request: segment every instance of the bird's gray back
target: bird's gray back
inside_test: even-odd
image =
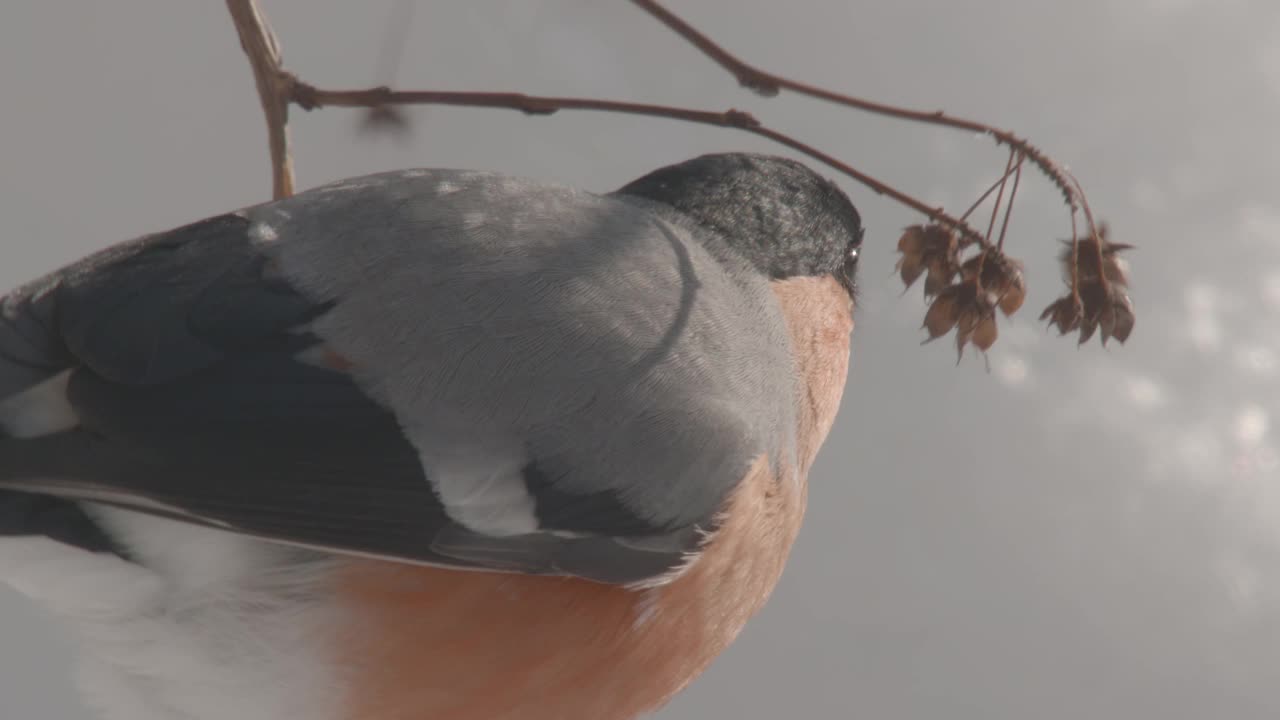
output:
[[[613,495],[645,522],[673,529],[706,522],[756,456],[788,454],[795,378],[784,323],[766,282],[730,257],[713,255],[694,229],[621,199],[510,177],[466,171],[433,170],[386,173],[339,183],[245,211],[256,246],[273,259],[282,276],[315,302],[333,306],[309,328],[351,363],[359,385],[394,412],[425,459],[447,468],[451,459],[464,464],[469,456],[524,457],[555,490],[576,495]],[[563,529],[577,532],[604,531],[577,523]]]

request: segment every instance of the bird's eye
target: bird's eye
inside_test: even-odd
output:
[[[853,273],[856,269],[860,254],[860,246],[854,245],[847,248],[843,264],[843,270],[847,273]]]
[[[860,253],[860,247],[857,245],[852,245],[846,250],[843,262],[837,276],[852,296],[855,290],[857,270]]]

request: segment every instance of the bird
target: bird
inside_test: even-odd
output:
[[[76,682],[87,704],[108,720],[630,720],[660,708],[705,670],[762,607],[778,582],[804,516],[809,471],[837,415],[849,370],[863,221],[839,185],[791,158],[732,152],[702,155],[654,170],[611,192],[595,193],[541,180],[478,170],[406,169],[356,177],[116,244],[25,284],[0,298],[0,579],[76,630],[81,646]]]

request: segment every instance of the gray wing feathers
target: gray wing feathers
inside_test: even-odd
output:
[[[373,176],[250,210],[246,217],[260,225],[258,248],[274,258],[282,274],[312,300],[334,306],[310,328],[353,362],[360,385],[394,413],[423,457],[469,450],[478,456],[524,451],[557,491],[582,495],[606,494],[615,497],[652,528],[670,530],[708,521],[757,455],[786,453],[794,378],[784,324],[764,279],[712,255],[688,230],[619,199],[481,173],[420,171]]]
[[[0,301],[0,401],[49,386],[84,427],[30,440],[0,438],[0,486],[111,502],[337,551],[534,572],[561,572],[613,582],[639,582],[676,568],[697,545],[752,462],[762,454],[784,463],[791,452],[795,382],[785,325],[765,279],[678,218],[623,200],[489,174],[452,171],[405,171],[349,180],[114,247],[12,293]],[[345,373],[317,367],[306,356],[318,344],[350,361]]]

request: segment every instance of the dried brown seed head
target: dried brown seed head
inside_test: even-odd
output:
[[[1070,295],[1060,298],[1045,309],[1039,318],[1058,328],[1061,336],[1076,329],[1080,331],[1078,344],[1083,344],[1099,331],[1104,346],[1109,339],[1114,338],[1123,343],[1129,338],[1135,323],[1135,314],[1131,300],[1121,286],[1114,285],[1107,289],[1096,283],[1080,286],[1079,303]]]
[[[1026,287],[1020,262],[1009,257],[997,249],[992,248],[983,251],[966,261],[961,268],[961,275],[964,280],[971,281],[976,279],[982,288],[994,294],[998,305],[1006,316],[1010,316],[1020,308],[1025,299]]]
[[[1099,312],[1099,322],[1102,344],[1106,344],[1108,339],[1114,338],[1123,344],[1127,339],[1132,331],[1135,320],[1133,306],[1131,300],[1121,287],[1113,285]]]
[[[1041,321],[1048,320],[1050,325],[1058,327],[1060,335],[1064,335],[1080,327],[1082,308],[1070,294],[1058,299],[1047,307],[1040,316]]]
[[[1081,283],[1098,282],[1100,265],[1107,283],[1128,286],[1128,263],[1120,254],[1123,250],[1133,249],[1133,245],[1122,243],[1112,243],[1108,238],[1109,228],[1103,223],[1098,229],[1097,243],[1090,237],[1079,238],[1078,244],[1074,251],[1075,260],[1073,264],[1072,239],[1062,241],[1066,246],[1058,256],[1063,270],[1064,281],[1070,285],[1074,266],[1076,276]]]
[[[924,226],[920,225],[914,225],[906,228],[898,243],[898,251],[905,254],[914,254],[918,255],[923,253],[924,243]]]
[[[902,255],[897,264],[902,282],[908,288],[916,281],[924,269],[923,226],[916,225],[906,228],[898,243],[898,250]]]
[[[946,288],[935,296],[926,314],[923,326],[928,332],[931,340],[946,334],[954,328],[959,319],[959,307],[958,296],[961,285],[953,285]]]
[[[1104,325],[1104,345],[1108,334],[1123,344],[1127,341],[1135,325],[1135,311],[1131,300],[1127,294],[1117,290],[1110,308],[1112,315],[1109,329]]]
[[[993,345],[998,335],[995,319],[996,297],[991,291],[981,288],[973,278],[948,286],[938,293],[926,314],[924,325],[930,336],[926,342],[938,338],[955,328],[958,355],[962,357],[964,347],[970,342],[985,352]]]
[[[909,287],[927,270],[924,292],[926,297],[935,296],[951,283],[959,269],[959,242],[954,232],[938,224],[914,225],[905,229],[899,241],[898,250],[902,255],[897,265],[903,284]]]
[[[985,353],[996,341],[998,333],[994,311],[981,319],[975,328],[970,339],[973,344]]]
[[[957,264],[954,260],[947,258],[933,258],[928,265],[928,271],[925,282],[924,293],[926,297],[934,296],[950,284],[957,272]]]

